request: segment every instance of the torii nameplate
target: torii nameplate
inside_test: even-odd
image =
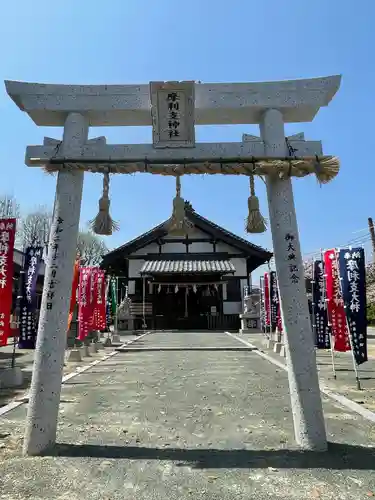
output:
[[[150,82],[151,111],[153,132],[153,146],[157,148],[167,148],[194,147],[195,143],[194,115],[195,103],[195,83],[192,81],[188,82]]]

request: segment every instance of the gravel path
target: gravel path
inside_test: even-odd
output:
[[[350,353],[339,353],[335,352],[334,357],[336,372],[336,380],[333,376],[331,355],[330,351],[322,350],[317,350],[317,365],[321,382],[331,390],[348,398],[375,413],[375,359],[370,359],[359,367],[359,372],[362,390],[357,390],[355,377],[353,369],[352,357]],[[286,360],[265,347],[262,334],[244,334],[239,337],[255,346],[280,362]]]
[[[294,500],[313,499],[359,499],[375,495],[375,430],[368,421],[324,399],[325,414],[331,447],[328,454],[304,453],[295,450],[286,374],[253,352],[245,351],[184,350],[168,352],[154,351],[119,353],[66,383],[63,388],[58,440],[59,444],[50,456],[22,459],[20,452],[25,406],[7,414],[0,422],[3,437],[0,441],[0,499],[99,500],[135,499],[140,500],[178,500],[190,499],[261,500],[271,498]],[[237,341],[224,334],[199,334],[159,333],[147,336],[135,343],[144,347],[242,347]]]
[[[16,366],[21,368],[23,372],[23,382],[22,386],[14,388],[5,388],[0,386],[0,409],[16,399],[23,399],[30,386],[31,382],[35,350],[22,350],[17,347],[16,350]],[[84,366],[112,351],[115,347],[108,347],[100,350],[95,354],[90,354],[90,357],[84,357],[80,363],[66,362],[64,368],[64,375],[73,372],[76,368]],[[0,370],[11,367],[11,362],[13,347],[11,343],[10,343],[5,347],[0,348]],[[136,339],[137,335],[127,334],[120,335],[121,343]],[[68,356],[68,349],[66,352],[66,359]]]

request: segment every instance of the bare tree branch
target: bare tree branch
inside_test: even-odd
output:
[[[303,263],[305,279],[307,279],[312,280],[313,274],[313,261],[309,260],[305,260]]]
[[[102,260],[102,256],[108,252],[108,249],[103,240],[94,234],[90,232],[86,232],[80,231],[77,242],[77,251],[80,256],[82,264],[86,266],[92,266],[99,265]]]
[[[20,239],[24,247],[34,244],[43,246],[48,242],[52,219],[52,213],[44,207],[43,206],[25,216],[22,222],[20,230]],[[77,253],[80,255],[82,264],[88,266],[99,265],[102,260],[102,256],[109,251],[103,240],[94,234],[88,231],[84,231],[80,230],[77,239]]]
[[[366,270],[366,293],[367,303],[368,305],[373,304],[375,304],[375,263],[371,263],[367,265]]]
[[[20,216],[20,206],[15,198],[15,197],[8,195],[4,194],[6,195],[0,195],[0,218],[19,218]]]
[[[52,213],[44,207],[39,207],[37,210],[26,215],[22,220],[19,235],[20,242],[24,248],[31,245],[44,246],[48,242],[52,218]]]

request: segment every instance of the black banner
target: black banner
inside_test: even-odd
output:
[[[264,334],[266,331],[266,314],[265,307],[264,286],[264,280],[261,276],[260,281],[260,322],[261,330]]]
[[[271,332],[275,332],[278,325],[279,298],[277,282],[277,276],[275,271],[271,271],[270,274],[270,310]]]
[[[338,255],[340,276],[342,285],[342,292],[346,316],[348,324],[352,347],[355,360],[358,366],[368,360],[367,353],[367,331],[366,308],[366,290],[365,267],[365,256],[363,247],[354,249],[344,249],[340,250]]]
[[[43,253],[43,247],[30,246],[26,249],[25,253],[24,274],[20,307],[19,341],[18,346],[21,349],[35,349],[37,333],[37,319],[35,314],[36,310],[36,287],[38,275]]]
[[[313,330],[315,334],[315,344],[318,349],[331,349],[330,336],[330,328],[328,318],[327,304],[325,295],[324,274],[324,268],[322,260],[318,260],[314,261],[313,268],[312,297]]]

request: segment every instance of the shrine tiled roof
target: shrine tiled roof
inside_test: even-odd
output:
[[[236,272],[233,263],[229,260],[152,260],[150,261],[146,261],[142,267],[140,273],[143,274],[209,274],[228,274]]]

